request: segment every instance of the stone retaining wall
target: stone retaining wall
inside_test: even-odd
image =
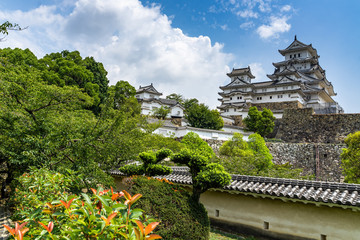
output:
[[[342,173],[340,155],[345,145],[341,144],[326,144],[304,143],[265,143],[273,156],[273,163],[280,164],[289,163],[296,168],[302,168],[304,175],[315,175],[317,180],[339,182],[343,180]]]
[[[273,111],[281,110],[286,109],[296,109],[303,108],[303,106],[300,102],[296,101],[289,101],[287,102],[277,102],[259,103],[252,103],[248,105],[251,106],[256,106],[259,111],[262,111],[264,107]]]
[[[320,143],[328,143],[343,144],[345,137],[349,134],[360,130],[360,114],[314,114],[313,109],[309,108],[303,109],[288,109],[284,110],[283,118],[280,120],[280,124],[275,137],[281,139],[286,142],[299,143],[303,142]]]
[[[273,157],[272,161],[276,164],[282,164],[289,163],[295,168],[303,168],[303,175],[314,175],[317,180],[339,182],[343,180],[341,165],[340,155],[342,151],[342,148],[347,147],[343,144],[326,144],[304,143],[277,143],[267,142],[266,144],[270,151]],[[218,156],[219,149],[224,142],[225,141],[211,140],[206,140]]]

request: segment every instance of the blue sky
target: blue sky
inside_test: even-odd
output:
[[[34,1],[12,0],[1,0],[0,5],[0,21],[9,20],[29,27],[26,31],[12,32],[0,46],[28,48],[41,58],[44,54],[65,50],[79,50],[83,57],[94,56],[97,61],[103,62],[109,73],[108,77],[113,85],[119,80],[127,80],[136,87],[153,83],[156,88],[165,95],[176,92],[189,98],[194,97],[214,108],[219,105],[218,98],[219,86],[230,82],[226,74],[233,68],[251,66],[256,81],[270,80],[265,76],[275,71],[272,62],[281,61],[282,57],[277,50],[285,48],[293,41],[295,33],[299,41],[313,45],[318,51],[320,64],[326,71],[327,77],[338,94],[335,98],[348,113],[360,113],[359,79],[357,70],[360,66],[360,20],[359,15],[360,1],[311,0],[291,1],[269,0],[197,0],[193,1],[177,0],[77,0],[38,0]]]

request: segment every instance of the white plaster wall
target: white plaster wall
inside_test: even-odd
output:
[[[232,138],[234,132],[238,132],[244,135],[243,139],[248,142],[248,137],[251,133],[246,133],[242,130],[238,130],[238,131],[234,130],[230,132],[231,131],[219,131],[213,130],[203,129],[188,127],[182,127],[176,128],[164,126],[162,126],[154,131],[154,133],[164,135],[162,136],[171,137],[175,137],[179,138],[185,136],[188,132],[193,132],[197,134],[203,139],[208,139],[225,140],[223,141],[228,140]]]
[[[277,234],[285,234],[312,239],[321,239],[321,235],[326,235],[326,239],[331,240],[359,239],[360,233],[359,222],[360,224],[360,213],[352,211],[351,209],[344,209],[340,207],[318,206],[311,203],[305,204],[300,202],[284,201],[277,199],[261,198],[258,194],[257,197],[235,193],[231,195],[229,192],[213,191],[208,191],[201,195],[201,201],[207,209],[209,217],[214,219],[221,220],[248,226],[264,231],[264,222],[269,222],[269,229],[267,231]],[[216,218],[216,210],[220,212]]]
[[[171,108],[171,111],[168,115],[168,117],[175,116],[182,117],[184,116],[183,109],[178,106],[173,106],[175,107]]]

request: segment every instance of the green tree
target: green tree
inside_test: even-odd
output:
[[[171,111],[171,109],[169,107],[165,106],[160,106],[162,107],[153,110],[152,116],[159,119],[165,120],[167,116]]]
[[[240,174],[257,174],[262,171],[266,170],[272,167],[272,156],[268,148],[266,147],[264,139],[258,134],[251,134],[249,137],[249,141],[247,142],[243,140],[243,136],[239,133],[234,133],[232,139],[227,141],[221,146],[219,151],[221,155],[232,158],[234,157],[238,159],[240,158],[243,164],[242,169],[244,172]]]
[[[258,111],[257,107],[253,106],[255,107],[250,107],[248,114],[248,115],[244,120],[244,122],[246,126],[246,130],[249,131],[253,131],[260,134],[263,137],[269,134],[273,131],[275,124],[274,122],[275,118],[272,113],[270,109],[264,108],[262,112]]]
[[[179,94],[173,93],[171,94],[165,97],[167,98],[165,99],[169,99],[174,100],[181,104],[182,105],[184,105],[184,101],[185,101],[183,96]]]
[[[95,61],[93,57],[87,57],[83,59],[78,51],[69,51],[65,50],[60,53],[53,53],[45,55],[41,60],[40,58],[38,67],[42,72],[42,78],[50,84],[54,84],[60,86],[77,86],[85,90],[95,100],[92,106],[88,108],[98,115],[100,111],[100,103],[103,103],[107,95],[109,81],[107,78],[107,72],[101,63]]]
[[[141,175],[145,174],[145,176],[167,175],[171,173],[172,171],[171,167],[164,166],[160,164],[159,163],[172,154],[172,151],[168,149],[161,149],[155,152],[151,151],[145,152],[140,153],[138,157],[139,159],[142,163],[142,165],[129,164],[122,167],[119,170],[125,174],[129,176],[136,175]]]
[[[275,165],[272,161],[272,156],[263,139],[259,134],[251,134],[247,143],[243,138],[243,135],[235,132],[233,137],[222,145],[219,150],[220,156],[212,161],[222,164],[226,170],[234,174],[251,175],[257,175],[270,177],[289,178],[293,178],[300,179],[304,178],[308,179],[312,176],[301,176],[302,169],[293,169],[290,164]]]
[[[343,172],[345,176],[345,182],[360,184],[360,160],[359,162],[360,156],[360,131],[356,132],[348,135],[345,139],[345,143],[347,147],[342,150],[341,157]]]
[[[179,153],[172,155],[171,160],[176,163],[185,165],[189,167],[192,178],[193,186],[192,196],[198,203],[200,198],[200,194],[204,192],[210,188],[215,188],[222,187],[230,183],[231,177],[224,169],[220,164],[210,162],[210,158],[215,155],[214,154],[210,146],[204,141],[196,134],[191,132],[184,136],[183,140],[181,142],[185,147]]]
[[[110,87],[113,92],[114,90],[115,95],[114,96],[114,106],[115,108],[119,108],[120,105],[124,104],[124,103],[127,99],[132,98],[134,97],[136,93],[136,89],[130,84],[126,81],[120,80],[122,81],[118,81],[115,86],[112,86]]]
[[[223,120],[220,115],[220,113],[216,110],[211,110],[204,104],[199,104],[195,102],[192,103],[188,105],[191,105],[187,108],[185,108],[185,117],[188,121],[191,127],[202,128],[218,130],[222,128],[224,124]]]
[[[4,23],[0,25],[0,34],[7,35],[8,35],[8,31],[11,30],[20,31],[25,29],[28,27],[24,28],[21,28],[18,24],[9,22],[10,21],[8,21],[4,22]],[[0,38],[0,41],[4,39],[4,37],[2,38]]]
[[[6,173],[8,174],[7,183],[30,167],[47,167],[53,170],[63,172],[69,169],[76,171],[84,176],[84,183],[97,182],[107,184],[111,183],[111,178],[106,172],[124,161],[134,159],[140,152],[144,151],[143,139],[151,133],[143,130],[149,128],[147,120],[139,115],[138,103],[133,102],[130,97],[120,109],[114,109],[114,98],[115,92],[109,92],[101,105],[101,112],[96,115],[88,109],[98,100],[92,95],[91,90],[97,91],[89,87],[87,91],[76,84],[72,86],[51,84],[43,78],[43,74],[48,69],[42,69],[41,65],[29,50],[13,50],[0,50],[0,110],[0,160],[0,164],[5,164],[7,168]],[[75,63],[81,60],[76,53],[73,57]],[[58,75],[59,79],[65,82],[66,75]]]
[[[185,112],[187,108],[188,109],[192,106],[200,103],[199,102],[196,98],[192,98],[190,99],[186,99],[185,98],[184,103]]]

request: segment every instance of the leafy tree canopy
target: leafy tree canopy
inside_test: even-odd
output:
[[[301,176],[302,169],[293,169],[290,164],[276,165],[272,163],[272,156],[263,139],[258,133],[251,134],[247,143],[243,138],[243,135],[239,133],[235,133],[231,140],[226,141],[219,149],[219,158],[213,160],[219,163],[229,172],[234,174],[251,175],[256,175],[272,177],[291,178],[311,178],[311,176]]]
[[[248,115],[244,120],[244,122],[246,126],[246,130],[251,131],[258,133],[263,137],[269,134],[273,131],[275,124],[274,122],[275,118],[272,113],[270,109],[265,108],[262,112],[258,111],[257,107],[253,106],[255,107],[250,107],[248,114]]]
[[[171,109],[169,107],[165,106],[160,106],[162,107],[153,110],[153,114],[152,115],[157,118],[160,119],[164,120],[171,111]]]
[[[11,30],[21,31],[22,30],[27,28],[21,28],[18,24],[9,22],[10,21],[7,21],[5,22],[4,23],[0,25],[0,34],[7,35],[8,35],[8,31]],[[2,39],[4,38],[0,38],[0,42]]]
[[[343,172],[345,176],[345,182],[360,184],[360,160],[359,162],[360,156],[360,131],[356,132],[348,135],[345,139],[345,143],[347,147],[342,150],[341,157]]]
[[[138,154],[146,149],[143,142],[143,138],[149,136],[149,132],[142,130],[149,128],[145,119],[140,116],[139,105],[131,98],[127,99],[121,108],[114,108],[115,92],[108,91],[102,103],[99,104],[99,113],[95,115],[93,111],[89,110],[97,100],[96,96],[76,84],[60,86],[52,83],[43,78],[44,72],[49,73],[48,68],[42,68],[42,64],[29,50],[11,49],[0,50],[0,143],[0,163],[7,165],[8,182],[31,166],[40,167],[45,167],[62,172],[68,169],[76,171],[83,175],[87,182],[101,182],[105,184],[111,183],[111,178],[105,173],[109,169],[119,165],[122,161],[135,159]],[[75,52],[60,58],[70,58],[69,66],[82,61],[80,55]],[[71,70],[68,77],[65,73],[57,74],[61,82],[73,77]],[[96,91],[98,87],[92,86],[91,90]],[[84,72],[91,73],[87,70],[83,68]],[[54,64],[51,60],[48,64]]]
[[[188,121],[191,127],[202,128],[218,130],[222,128],[224,124],[222,117],[221,119],[220,113],[216,110],[211,110],[204,104],[199,104],[195,101],[190,102],[192,103],[188,102],[189,107],[185,107],[185,117]]]
[[[166,95],[166,99],[176,100],[178,102],[182,105],[184,105],[184,103],[185,101],[183,96],[179,94],[173,93],[171,94],[167,96]]]

